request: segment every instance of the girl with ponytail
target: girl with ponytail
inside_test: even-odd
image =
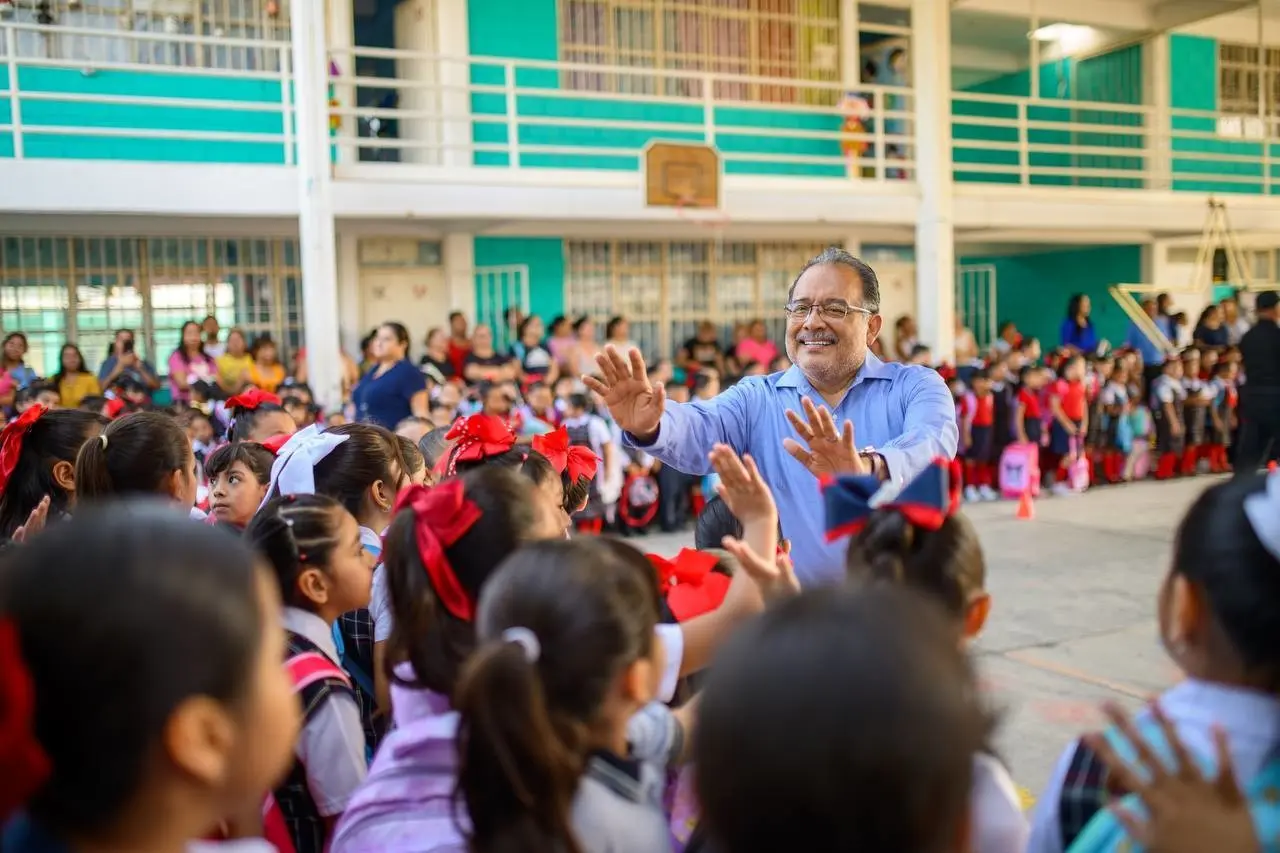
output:
[[[186,511],[194,511],[198,482],[197,465],[189,438],[173,417],[157,412],[136,412],[109,423],[95,439],[88,441],[80,448],[75,465],[76,494],[79,502],[96,501],[134,495],[167,498]]]
[[[6,425],[0,433],[0,539],[8,540],[24,527],[37,509],[44,505],[44,513],[56,519],[68,513],[74,500],[76,490],[75,463],[79,450],[87,441],[95,440],[108,420],[99,414],[70,409],[49,410],[36,404]]]
[[[229,441],[244,441],[263,442],[278,436],[288,436],[297,432],[298,427],[292,416],[284,409],[277,395],[253,387],[228,399],[224,405],[232,418],[227,437]]]
[[[476,616],[479,647],[465,668],[457,689],[459,770],[458,790],[466,804],[472,827],[468,837],[471,853],[532,853],[549,850],[651,853],[670,848],[669,827],[660,803],[668,764],[683,756],[686,726],[661,704],[651,705],[663,664],[661,646],[653,639],[660,606],[656,574],[642,555],[627,547],[589,540],[536,543],[520,550],[505,562],[483,591]],[[646,738],[633,739],[632,717],[644,708],[650,717]]]

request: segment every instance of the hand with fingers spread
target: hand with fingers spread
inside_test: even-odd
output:
[[[738,560],[743,570],[755,583],[766,603],[798,595],[801,588],[794,571],[794,567],[789,554],[778,550],[772,560],[762,555],[744,541],[728,535],[722,542],[723,547]]]
[[[11,538],[14,543],[23,543],[44,529],[46,523],[51,501],[49,497],[45,495],[32,511],[23,525],[14,530]]]
[[[772,493],[764,481],[753,459],[749,456],[741,457],[729,446],[717,443],[709,456],[713,469],[721,477],[715,489],[732,513],[745,527],[758,523],[766,526],[776,534],[778,520],[777,509]]]
[[[840,474],[872,474],[870,463],[857,452],[852,421],[846,420],[839,430],[831,413],[826,407],[819,407],[806,397],[802,400],[803,416],[791,410],[786,411],[786,416],[799,436],[801,441],[789,438],[783,440],[784,448],[816,476],[832,476]]]
[[[613,346],[607,346],[596,358],[602,378],[582,376],[586,385],[601,396],[618,426],[644,444],[650,443],[656,437],[666,401],[664,385],[650,382],[642,356],[637,349],[631,347],[626,358]]]
[[[1247,802],[1238,785],[1225,733],[1216,727],[1213,732],[1217,767],[1213,778],[1205,778],[1169,720],[1156,705],[1152,712],[1170,749],[1172,762],[1162,760],[1121,708],[1108,704],[1103,710],[1116,728],[1133,746],[1137,760],[1127,763],[1104,737],[1092,735],[1085,740],[1107,766],[1119,787],[1138,796],[1146,810],[1145,817],[1122,805],[1113,806],[1113,813],[1132,839],[1154,853],[1199,853],[1210,849],[1219,853],[1260,853],[1262,846],[1258,840]]]

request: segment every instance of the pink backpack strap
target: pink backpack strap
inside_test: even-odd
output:
[[[273,796],[268,794],[263,810],[263,836],[266,841],[274,846],[279,853],[295,853],[296,849],[283,814]]]
[[[350,688],[350,680],[345,671],[323,654],[316,652],[304,652],[288,659],[284,665],[293,683],[295,692],[299,692],[311,685],[326,679],[337,679]]]

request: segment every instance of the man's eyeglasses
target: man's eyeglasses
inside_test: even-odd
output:
[[[876,313],[868,309],[837,301],[824,303],[794,302],[789,303],[783,307],[789,319],[802,322],[808,319],[810,313],[816,309],[822,318],[829,321],[842,321],[851,313],[856,313],[871,316]]]

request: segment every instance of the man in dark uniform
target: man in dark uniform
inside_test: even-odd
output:
[[[1240,392],[1241,434],[1235,462],[1236,474],[1250,474],[1280,454],[1280,327],[1277,323],[1277,308],[1280,304],[1280,294],[1274,291],[1258,293],[1256,300],[1257,323],[1241,339],[1240,346],[1245,383]]]

